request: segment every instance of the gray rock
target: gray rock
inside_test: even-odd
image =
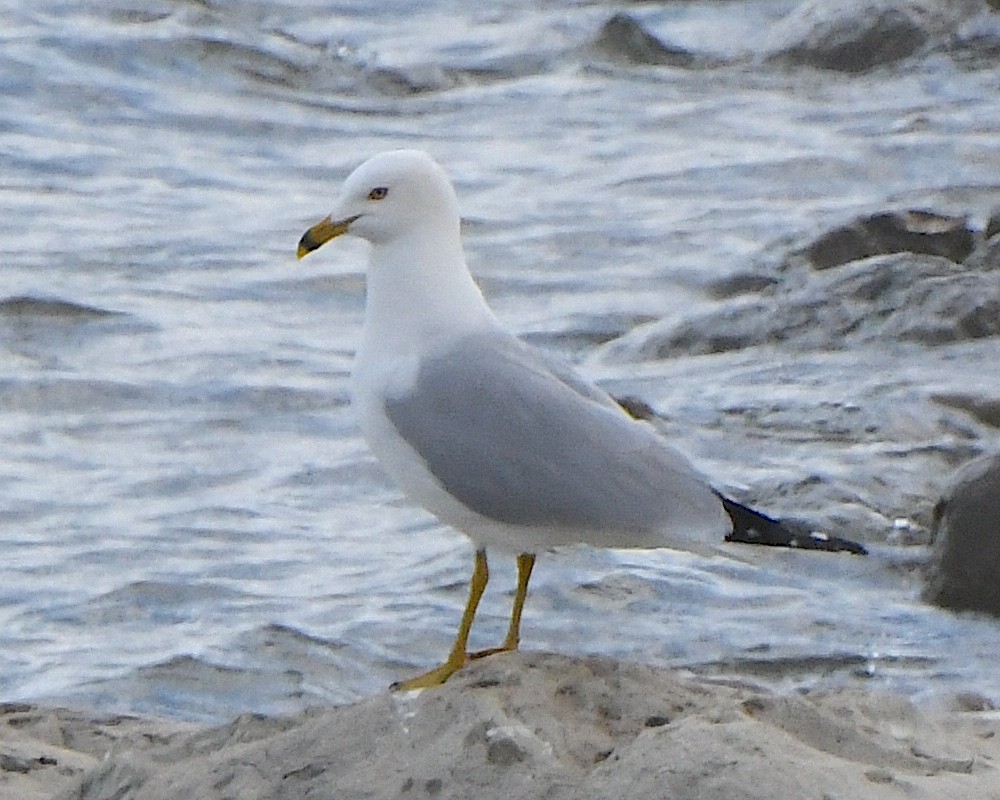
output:
[[[930,716],[900,697],[857,689],[771,692],[761,685],[771,672],[750,671],[727,680],[606,659],[577,659],[537,653],[512,653],[475,661],[441,688],[423,692],[375,696],[349,706],[312,710],[255,725],[259,734],[246,742],[229,726],[195,731],[164,745],[154,746],[137,736],[121,743],[55,796],[61,800],[141,800],[337,798],[400,799],[441,798],[581,800],[612,798],[740,798],[744,800],[835,797],[839,800],[958,797],[968,800],[996,800],[1000,783],[992,766],[1000,757],[1000,744],[982,732],[990,730],[990,719],[969,720],[969,713]],[[52,797],[29,789],[28,777],[7,773],[4,797]]]
[[[897,253],[867,258],[822,271],[788,268],[782,281],[761,292],[729,300],[705,311],[679,320],[672,318],[637,329],[608,346],[608,356],[620,361],[667,358],[677,353],[702,354],[732,351],[754,346],[779,344],[788,349],[840,350],[861,344],[894,341],[933,346],[1000,335],[1000,283],[992,272],[975,270],[941,257],[909,253]]]
[[[1000,397],[986,396],[971,391],[967,392],[944,392],[931,395],[934,400],[943,405],[958,409],[967,413],[979,422],[995,427],[1000,429]]]
[[[969,268],[984,272],[1000,270],[1000,235],[996,235],[981,243],[966,260],[965,263]]]
[[[975,242],[967,217],[946,215],[924,210],[906,210],[880,213],[858,219],[824,234],[804,248],[801,253],[815,269],[824,269],[880,254],[908,252],[940,256],[961,263],[973,250]]]
[[[934,527],[933,554],[929,567],[924,597],[930,602],[949,608],[984,611],[1000,617],[1000,453],[974,460],[960,470],[939,504]]]
[[[861,0],[833,3],[822,0],[813,0],[802,4],[775,28],[771,45],[772,60],[793,65],[802,65],[849,73],[861,73],[908,58],[936,39],[943,39],[953,33],[960,23],[981,5],[970,0],[953,0],[946,2],[931,0]]]
[[[4,753],[0,753],[0,771],[5,772],[12,772],[26,774],[33,768],[31,761],[27,759],[14,754]]]
[[[636,20],[628,14],[617,13],[607,21],[592,45],[599,53],[612,60],[631,64],[650,65],[664,65],[690,67],[697,61],[696,57],[688,51],[665,43],[650,33]]]
[[[997,209],[992,212],[988,221],[987,222],[984,234],[987,239],[991,238],[1000,233],[1000,209]]]
[[[707,287],[708,292],[716,299],[727,299],[743,295],[757,293],[769,289],[778,283],[778,279],[771,275],[759,273],[738,273],[717,279]]]

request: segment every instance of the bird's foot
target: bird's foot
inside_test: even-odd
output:
[[[489,648],[473,652],[468,654],[469,660],[475,660],[503,653],[517,651],[519,642],[515,641],[506,641],[497,647]]]
[[[453,674],[461,669],[467,663],[469,656],[464,653],[452,653],[444,663],[429,671],[408,680],[393,683],[390,688],[391,691],[407,691],[437,687],[445,683]]]

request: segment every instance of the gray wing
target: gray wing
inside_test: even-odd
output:
[[[717,521],[718,500],[700,476],[647,425],[630,420],[605,393],[568,372],[557,376],[536,352],[511,336],[481,335],[467,338],[449,351],[422,362],[412,389],[401,396],[386,398],[387,417],[447,491],[472,510],[491,519],[510,524],[592,530],[655,531],[673,523],[705,525],[707,520]]]

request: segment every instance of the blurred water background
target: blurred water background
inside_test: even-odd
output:
[[[932,701],[971,691],[1000,703],[995,677],[1000,629],[995,620],[928,608],[918,596],[933,506],[954,467],[997,445],[997,428],[938,400],[961,393],[1000,396],[996,336],[928,344],[875,335],[855,341],[733,341],[725,347],[652,347],[667,326],[710,326],[760,284],[792,280],[785,261],[795,245],[859,214],[912,206],[965,215],[982,228],[1000,186],[1000,31],[986,6],[940,3],[946,20],[904,58],[854,72],[805,66],[772,58],[808,19],[791,0],[640,3],[267,0],[1,0],[0,30],[0,699],[43,701],[208,720],[353,700],[436,663],[447,651],[464,601],[472,553],[467,542],[403,500],[370,457],[351,419],[346,385],[363,309],[365,247],[345,239],[298,265],[293,256],[299,234],[331,208],[339,183],[358,162],[384,148],[422,147],[453,175],[462,202],[467,256],[490,301],[511,329],[577,363],[584,374],[653,405],[665,432],[723,487],[764,508],[870,543],[872,558],[747,549],[748,564],[658,553],[574,551],[540,559],[526,613],[523,646],[575,654],[605,654],[788,686],[869,685]],[[506,627],[513,565],[498,557],[473,639],[476,647],[497,643]],[[783,319],[775,301],[764,316]]]

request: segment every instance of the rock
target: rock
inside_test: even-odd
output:
[[[717,299],[726,299],[748,294],[757,293],[772,288],[778,281],[777,277],[759,273],[738,273],[733,275],[725,276],[713,282],[706,288],[710,295]]]
[[[1000,236],[994,236],[984,242],[967,258],[965,263],[969,268],[981,271],[995,271],[1000,270]]]
[[[941,257],[908,253],[896,253],[863,259],[819,272],[789,269],[783,280],[760,294],[737,298],[679,320],[672,318],[638,328],[604,348],[606,358],[624,362],[673,357],[679,352],[691,355],[727,352],[755,346],[780,344],[786,349],[817,350],[840,350],[860,344],[899,341],[933,346],[1000,335],[1000,283],[992,272],[974,270]]]
[[[920,210],[908,210],[897,212],[885,212],[861,218],[824,234],[803,249],[801,253],[815,269],[824,269],[880,254],[907,252],[941,256],[955,262],[962,262],[973,251],[975,240],[967,218]]]
[[[930,602],[949,608],[984,611],[1000,617],[1000,453],[974,460],[960,470],[938,506],[933,534],[933,549],[924,596]]]
[[[933,346],[984,338],[1000,335],[1000,283],[988,274],[967,271],[955,274],[921,281],[910,289],[899,292],[904,303],[910,304],[892,312],[884,325],[880,326],[880,336],[901,341],[907,341]]]
[[[5,772],[14,772],[23,774],[27,774],[33,767],[32,762],[28,759],[13,754],[5,753],[0,753],[0,771]]]
[[[638,397],[627,395],[614,398],[619,405],[631,416],[636,419],[649,421],[656,417],[656,412],[647,402]]]
[[[935,401],[949,407],[956,408],[969,414],[980,423],[1000,428],[1000,397],[984,396],[970,392],[943,392],[930,395]]]
[[[624,13],[617,13],[606,22],[594,42],[594,49],[612,60],[641,65],[666,65],[684,67],[692,66],[697,60],[693,54],[681,48],[670,46],[651,34],[634,18]]]
[[[930,716],[903,699],[860,690],[775,694],[747,680],[727,682],[604,658],[577,659],[537,653],[512,653],[475,661],[437,690],[374,697],[346,707],[310,710],[288,718],[259,720],[249,741],[230,726],[196,731],[152,749],[144,740],[124,741],[59,796],[63,800],[188,800],[192,798],[442,798],[582,800],[589,798],[739,798],[834,797],[840,800],[959,797],[969,800],[996,800],[1000,779],[990,765],[1000,758],[1000,739],[980,736],[969,712]],[[872,775],[892,777],[888,789],[873,785]],[[31,777],[12,774],[23,785]]]
[[[176,734],[189,734],[198,728],[186,724],[118,716],[97,718],[65,709],[45,709],[18,703],[0,704],[0,799],[39,800],[66,796],[65,792],[76,787],[68,796],[74,800],[81,797],[80,787],[86,784],[86,775],[97,769],[104,757],[118,745],[127,741],[129,750],[135,752],[138,760],[147,749],[167,747]]]
[[[772,60],[793,65],[802,65],[850,73],[862,73],[912,56],[935,38],[944,38],[955,30],[960,22],[975,11],[979,4],[964,0],[937,2],[933,0],[857,0],[853,2],[831,3],[824,0],[813,0],[802,4],[776,26],[771,43]]]
[[[1000,209],[998,209],[993,211],[987,223],[984,234],[986,239],[990,239],[1000,233]]]
[[[0,318],[20,319],[46,319],[54,318],[74,321],[119,316],[120,312],[113,311],[67,301],[57,298],[50,298],[27,296],[13,296],[0,300]]]

